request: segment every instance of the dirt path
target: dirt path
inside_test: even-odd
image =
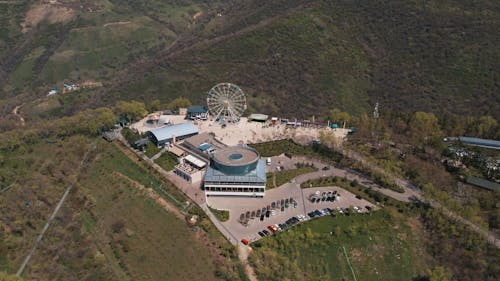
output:
[[[119,21],[117,22],[112,22],[104,24],[103,27],[105,27],[115,25],[123,25],[131,23],[130,21]]]
[[[98,140],[96,140],[85,154],[76,172],[75,179],[67,188],[51,215],[48,219],[40,234],[37,237],[32,248],[29,253],[25,258],[16,274],[16,276],[20,277],[24,271],[34,253],[44,236],[50,225],[54,219],[70,193],[78,179],[79,175],[80,175],[82,170],[88,165],[88,160],[91,152],[92,152],[96,149]]]
[[[244,267],[248,277],[251,281],[258,281],[257,277],[253,268],[249,263],[248,261],[248,257],[252,249],[250,247],[238,245],[237,247],[238,255],[238,256]]]
[[[20,105],[16,106],[13,110],[12,113],[19,118],[20,121],[22,126],[26,125],[25,124],[25,119],[18,113],[19,109],[22,105]]]
[[[161,206],[168,212],[172,213],[177,217],[182,220],[186,220],[184,216],[176,207],[172,205],[164,199],[157,193],[151,188],[148,188],[136,181],[120,173],[115,171],[114,175],[118,177],[126,180],[130,182],[134,185],[141,191],[145,191],[146,195],[150,198],[152,199]]]

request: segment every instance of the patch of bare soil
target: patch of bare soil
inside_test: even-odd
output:
[[[41,21],[46,21],[52,24],[55,23],[62,23],[69,22],[75,15],[75,11],[70,8],[56,4],[46,3],[40,2],[33,5],[30,9],[26,14],[24,21],[21,24],[23,34],[28,31],[33,27],[37,26]]]
[[[123,25],[131,23],[130,21],[119,21],[117,22],[112,22],[104,24],[103,27],[105,27],[115,25]]]
[[[83,88],[96,88],[101,87],[103,86],[102,82],[96,81],[92,81],[89,80],[82,82],[81,85]]]

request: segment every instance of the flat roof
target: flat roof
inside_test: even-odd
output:
[[[208,111],[208,107],[204,106],[196,105],[195,106],[191,106],[191,107],[187,109],[187,113],[190,114],[203,113],[207,113]]]
[[[179,157],[183,155],[181,154],[184,154],[184,150],[183,150],[180,148],[176,146],[172,146],[169,150],[169,152],[170,152]]]
[[[260,158],[260,156],[258,152],[252,148],[245,146],[231,146],[233,147],[228,147],[216,150],[213,155],[213,160],[221,164],[228,166],[240,166],[249,164],[254,162]]]
[[[197,158],[192,155],[187,155],[184,159],[197,167],[201,169],[202,168],[206,166],[206,163],[203,161]]]
[[[462,142],[469,144],[478,146],[487,147],[495,149],[500,149],[500,141],[488,139],[484,139],[471,137],[466,137],[462,136],[458,139]]]
[[[255,113],[254,114],[250,114],[250,117],[249,115],[248,120],[253,120],[266,121],[268,119],[268,115]]]
[[[154,135],[157,140],[159,141],[171,139],[175,136],[176,137],[180,137],[192,134],[194,134],[198,133],[198,128],[194,125],[191,123],[178,123],[180,124],[176,124],[148,131],[149,132]]]
[[[208,167],[204,179],[205,182],[210,183],[215,183],[219,182],[226,183],[242,183],[246,182],[253,183],[264,183],[265,185],[266,180],[266,176],[265,169],[266,165],[264,160],[258,160],[256,168],[249,172],[245,174],[239,175],[229,175],[222,172],[209,166]]]
[[[471,184],[487,189],[494,191],[499,191],[500,189],[500,184],[486,180],[481,178],[473,177],[469,177],[466,179],[467,183]]]

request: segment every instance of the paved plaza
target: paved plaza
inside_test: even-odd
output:
[[[372,204],[364,199],[357,199],[355,195],[339,187],[324,187],[301,189],[298,183],[289,183],[280,187],[267,191],[264,198],[253,198],[211,197],[207,197],[207,205],[213,208],[230,211],[230,219],[222,224],[238,241],[244,238],[252,242],[261,238],[258,234],[258,232],[266,229],[268,225],[283,223],[291,217],[299,215],[306,215],[310,212],[318,209],[329,208],[334,209],[339,208],[347,208],[357,206],[362,207],[364,213],[366,211],[365,206],[376,207]],[[274,201],[286,198],[292,198],[298,202],[298,207],[294,208],[292,204],[282,212],[277,209],[276,214],[261,221],[259,217],[249,220],[247,227],[239,222],[240,214],[253,211],[264,208],[269,205]],[[337,191],[340,195],[339,201],[331,202],[327,201],[323,201],[319,203],[312,203],[308,198],[317,191],[323,192],[330,191]]]
[[[229,123],[224,127],[210,120],[204,121],[198,121],[186,120],[183,115],[161,115],[157,118],[162,121],[157,124],[151,124],[146,121],[150,118],[147,117],[131,125],[130,128],[137,130],[140,133],[144,133],[150,130],[165,126],[163,122],[167,121],[171,124],[176,124],[190,122],[197,126],[200,133],[206,132],[215,134],[215,138],[229,146],[241,144],[257,143],[290,138],[300,143],[307,144],[314,139],[318,139],[321,132],[327,132],[334,135],[340,141],[347,135],[348,129],[336,129],[309,127],[300,127],[294,128],[285,126],[284,124],[280,124],[273,126],[269,126],[269,122],[265,123],[255,122],[248,122],[247,117],[242,117],[239,123],[235,124]]]

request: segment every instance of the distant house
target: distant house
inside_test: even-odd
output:
[[[162,146],[168,143],[174,143],[174,137],[176,141],[177,140],[181,140],[197,134],[198,134],[198,128],[191,123],[181,123],[156,129],[146,132],[150,140],[157,146]]]
[[[204,106],[193,106],[187,109],[187,111],[186,118],[194,120],[197,119],[205,120],[208,119],[209,112],[208,107]]]

